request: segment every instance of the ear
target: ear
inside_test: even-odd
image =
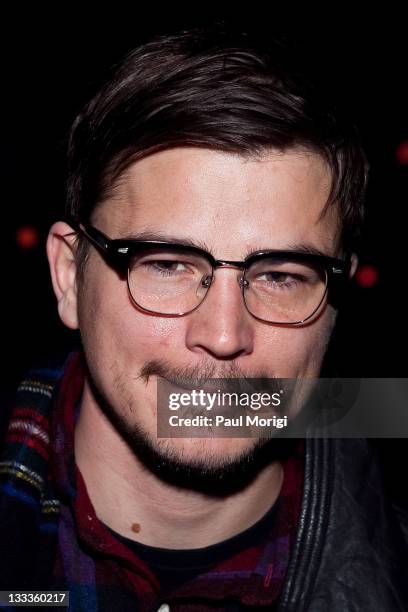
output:
[[[351,258],[351,265],[349,275],[349,279],[351,279],[354,275],[357,269],[358,265],[358,258],[356,254],[354,253],[352,253]]]
[[[77,301],[76,264],[74,255],[76,235],[71,227],[67,224],[63,222],[57,222],[51,228],[48,235],[46,247],[53,288],[57,299],[59,316],[64,324],[71,329],[78,329]]]

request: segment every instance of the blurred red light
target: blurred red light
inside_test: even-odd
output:
[[[35,247],[39,244],[39,232],[35,227],[31,226],[23,226],[18,228],[16,232],[16,242],[18,246],[22,249],[31,249]]]
[[[366,288],[370,288],[377,284],[379,279],[379,275],[378,271],[374,266],[370,265],[363,265],[359,267],[356,273],[356,281],[361,287]]]
[[[397,148],[396,152],[396,156],[397,162],[401,165],[408,165],[408,140],[401,142]]]

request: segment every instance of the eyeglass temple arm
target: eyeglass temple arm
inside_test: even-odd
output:
[[[117,255],[116,251],[111,251],[111,240],[104,234],[99,230],[90,226],[86,226],[79,222],[74,219],[69,219],[69,223],[76,231],[80,233],[92,243],[95,247],[101,251],[103,255],[110,257],[115,257]]]
[[[101,249],[108,254],[110,253],[110,240],[106,237],[105,237],[103,233],[98,230],[91,228],[86,227],[81,224],[79,224],[78,228],[93,244]]]
[[[110,254],[110,239],[106,236],[99,230],[95,228],[86,226],[79,221],[74,218],[70,217],[67,221],[72,228],[76,231],[82,234],[95,246],[100,249],[106,254]]]

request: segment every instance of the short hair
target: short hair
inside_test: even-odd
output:
[[[336,202],[340,212],[343,247],[348,250],[353,248],[362,225],[368,165],[356,127],[331,101],[329,96],[296,63],[296,54],[278,39],[267,41],[247,33],[216,25],[157,36],[129,53],[116,68],[111,77],[75,119],[69,138],[66,213],[78,222],[86,222],[97,205],[106,199],[123,171],[136,161],[153,153],[180,146],[198,147],[250,156],[261,155],[273,149],[281,151],[298,146],[321,155],[331,169],[332,183],[327,206]]]

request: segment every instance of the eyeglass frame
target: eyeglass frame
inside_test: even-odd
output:
[[[109,265],[119,274],[126,274],[128,290],[133,303],[141,310],[147,313],[167,317],[181,317],[192,313],[202,304],[207,296],[213,282],[215,269],[220,267],[241,269],[243,273],[239,281],[245,307],[251,316],[260,321],[274,325],[287,326],[294,326],[301,325],[310,320],[319,310],[331,286],[345,281],[348,277],[351,266],[351,254],[346,254],[345,259],[341,259],[319,254],[274,249],[262,250],[251,253],[242,261],[221,260],[216,258],[206,250],[194,245],[156,240],[116,239],[111,239],[100,230],[89,224],[83,224],[71,218],[66,221],[77,233],[81,233],[104,257]],[[192,309],[184,313],[169,314],[150,310],[143,307],[136,301],[131,292],[129,278],[129,261],[138,251],[152,247],[157,247],[164,250],[169,248],[174,249],[186,250],[207,260],[211,267],[211,280],[203,299]],[[267,256],[309,263],[322,267],[326,272],[326,284],[324,293],[319,303],[311,315],[300,321],[292,322],[279,322],[269,321],[254,315],[248,307],[245,299],[244,290],[249,284],[245,277],[246,270],[255,262]]]

